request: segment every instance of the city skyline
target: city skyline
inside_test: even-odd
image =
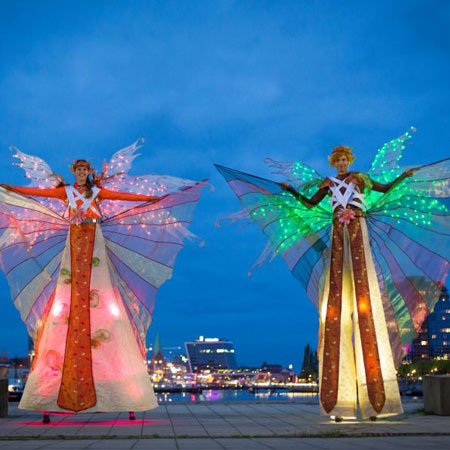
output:
[[[0,118],[0,182],[23,185],[28,183],[19,168],[13,166],[9,144],[50,161],[52,169],[71,180],[67,166],[72,158],[89,157],[97,167],[117,150],[143,136],[147,139],[132,173],[159,173],[195,179],[209,178],[216,191],[204,191],[190,229],[205,241],[203,249],[190,242],[180,253],[173,276],[159,291],[147,343],[153,342],[157,329],[168,347],[200,335],[225,337],[237,347],[239,364],[255,365],[264,360],[299,367],[306,343],[317,347],[318,312],[280,258],[246,276],[265,244],[265,238],[255,226],[214,228],[214,221],[239,209],[240,205],[213,166],[213,162],[281,181],[263,162],[264,157],[287,161],[300,160],[327,176],[333,174],[326,157],[336,144],[352,145],[357,156],[354,168],[366,171],[380,145],[404,133],[413,124],[418,130],[404,156],[405,165],[420,165],[448,157],[450,96],[448,85],[450,66],[446,19],[450,13],[450,5],[445,2],[392,2],[322,2],[318,4],[266,1],[255,3],[232,1],[202,2],[130,2],[60,4],[55,2],[15,2],[3,6],[1,15]],[[12,303],[5,277],[1,274],[0,352],[8,350],[11,357],[27,353],[26,329]]]

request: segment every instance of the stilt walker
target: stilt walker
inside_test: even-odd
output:
[[[87,160],[76,160],[70,168],[77,178],[74,185],[66,184],[42,159],[25,154],[16,149],[16,157],[32,182],[30,187],[3,185],[0,189],[0,263],[10,285],[12,298],[35,343],[35,355],[19,409],[44,411],[44,422],[48,424],[50,412],[68,413],[130,411],[130,419],[134,420],[134,412],[156,408],[157,402],[147,370],[145,339],[151,321],[156,292],[163,283],[171,277],[175,259],[185,239],[193,236],[187,229],[204,183],[157,175],[130,176],[128,172],[142,141],[138,141],[131,146],[116,152],[99,177]]]
[[[270,256],[282,255],[293,275],[300,281],[319,310],[319,375],[321,412],[339,420],[357,416],[358,399],[362,418],[372,418],[402,413],[395,365],[403,358],[403,348],[415,338],[423,322],[437,301],[450,267],[450,159],[415,168],[400,167],[399,160],[412,132],[407,133],[385,145],[378,151],[368,173],[350,172],[348,168],[355,158],[350,147],[337,146],[329,157],[330,165],[336,168],[337,175],[325,179],[312,169],[299,163],[265,160],[277,173],[287,176],[287,183],[277,183],[220,166],[217,167],[246,209],[229,217],[232,222],[247,217],[260,227],[269,240],[257,266]]]

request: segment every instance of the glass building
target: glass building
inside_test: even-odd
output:
[[[189,368],[191,372],[199,372],[205,370],[209,370],[214,371],[220,369],[236,369],[237,366],[234,347],[231,341],[224,340],[217,338],[204,338],[202,335],[197,341],[185,343],[186,352],[189,364]]]
[[[444,287],[438,301],[435,306],[433,311],[424,322],[421,330],[418,336],[413,342],[411,350],[411,357],[412,361],[421,359],[426,360],[432,358],[450,358],[450,302],[448,290]]]

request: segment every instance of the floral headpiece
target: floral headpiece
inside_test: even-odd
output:
[[[328,157],[330,165],[330,166],[334,167],[336,165],[336,161],[339,157],[344,156],[346,156],[350,164],[354,162],[355,158],[350,147],[346,146],[338,146],[333,149],[331,156]]]

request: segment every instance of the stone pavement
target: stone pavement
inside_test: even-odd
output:
[[[240,449],[244,450],[261,449],[375,449],[379,450],[415,448],[422,449],[450,449],[450,418],[422,414],[420,403],[406,403],[404,416],[374,421],[349,421],[338,424],[318,414],[318,405],[300,403],[250,402],[244,403],[230,402],[225,403],[175,404],[163,405],[155,410],[136,414],[136,421],[130,422],[126,413],[86,414],[71,416],[53,416],[50,426],[41,424],[42,414],[17,410],[17,404],[10,404],[10,416],[0,420],[0,449],[73,449],[131,449],[135,450],[148,449],[154,450],[165,449]]]

